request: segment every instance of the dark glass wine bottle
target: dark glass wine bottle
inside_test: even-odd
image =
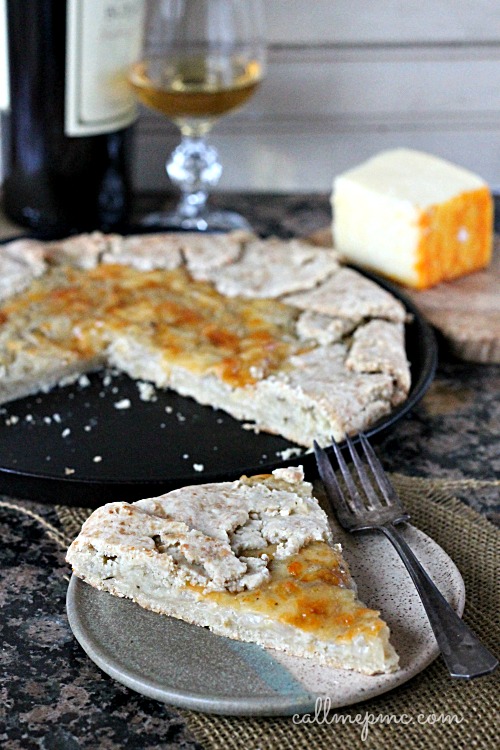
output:
[[[126,57],[131,63],[139,41],[143,0],[31,0],[27,2],[7,0],[7,29],[9,108],[3,130],[4,202],[6,213],[17,222],[28,227],[38,236],[56,236],[93,229],[118,230],[125,228],[130,210],[131,149],[133,106],[124,79]],[[111,92],[100,111],[99,97],[103,92],[91,88],[116,85],[118,76],[109,75],[116,64],[122,64],[121,92]]]

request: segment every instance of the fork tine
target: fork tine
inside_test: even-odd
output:
[[[372,485],[363,463],[360,458],[358,453],[353,444],[352,440],[346,435],[346,442],[350,452],[351,457],[356,468],[360,480],[366,495],[368,502],[368,506],[377,509],[384,507],[379,497],[375,491]]]
[[[401,506],[401,502],[394,488],[390,482],[379,460],[364,433],[359,433],[360,442],[375,479],[381,491],[384,498],[389,505],[394,505]]]
[[[350,495],[350,504],[354,512],[362,512],[364,508],[364,505],[356,486],[352,478],[351,474],[343,457],[340,448],[332,436],[332,444],[335,454],[338,463]]]
[[[324,485],[328,500],[331,506],[331,509],[334,515],[338,512],[338,505],[349,513],[350,511],[343,493],[341,489],[329,459],[323,448],[314,440],[313,445],[318,467],[319,473]]]

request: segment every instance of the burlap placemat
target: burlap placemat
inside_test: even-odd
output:
[[[498,676],[494,675],[467,682],[450,679],[439,658],[423,672],[404,685],[387,694],[349,708],[337,710],[310,723],[295,723],[292,718],[255,718],[223,717],[182,710],[182,715],[196,739],[206,750],[302,750],[353,749],[363,747],[405,748],[409,750],[425,750],[432,747],[489,750],[500,745]],[[500,610],[499,559],[499,532],[493,525],[454,496],[500,485],[493,482],[432,480],[392,475],[392,479],[416,525],[433,538],[454,560],[465,581],[467,600],[464,617],[486,645],[496,653],[500,651],[498,618]],[[68,542],[75,537],[90,510],[56,506],[62,529],[47,529],[59,543]]]

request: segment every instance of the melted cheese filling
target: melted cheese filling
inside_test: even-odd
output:
[[[359,635],[365,634],[376,635],[384,626],[378,612],[365,607],[357,601],[355,593],[352,589],[350,576],[343,564],[340,552],[324,542],[313,542],[291,557],[279,560],[274,559],[269,563],[270,581],[257,589],[237,593],[223,592],[212,592],[201,595],[206,598],[239,611],[260,613],[280,622],[314,634],[322,640],[350,640]],[[265,553],[272,556],[272,547]],[[252,553],[260,557],[262,551]]]
[[[42,346],[45,339],[82,359],[92,359],[103,354],[113,337],[124,333],[140,336],[141,343],[160,351],[165,365],[179,365],[198,374],[213,373],[232,386],[242,386],[254,383],[283,366],[289,356],[307,349],[295,334],[295,321],[298,311],[275,300],[265,299],[225,298],[211,284],[193,280],[184,269],[143,271],[119,264],[104,264],[90,270],[81,270],[66,266],[50,269],[43,278],[33,282],[29,289],[8,301],[0,310],[0,326],[9,324],[21,333],[29,331],[31,340]]]

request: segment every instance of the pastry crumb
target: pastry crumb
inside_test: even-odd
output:
[[[93,462],[98,463],[102,461],[102,456],[98,455],[95,455],[93,458]]]
[[[194,471],[199,472],[203,472],[204,470],[204,464],[202,464],[194,463],[193,466]]]
[[[119,410],[129,409],[131,407],[131,403],[130,399],[126,398],[123,399],[114,403],[114,408],[118,409]]]
[[[281,457],[285,461],[302,454],[302,448],[290,448],[275,452],[277,456]]]
[[[255,435],[256,434],[260,434],[260,430],[257,424],[249,422],[246,422],[241,425],[242,429],[249,431],[253,431]]]
[[[64,472],[66,476],[71,475],[75,473],[75,469],[69,467],[65,467]]]
[[[136,381],[136,385],[139,391],[139,397],[141,401],[147,402],[156,401],[157,399],[156,389],[152,383],[145,381]]]

